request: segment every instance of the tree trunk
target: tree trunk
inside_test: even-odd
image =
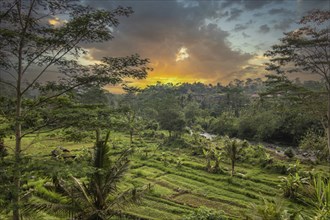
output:
[[[16,133],[16,141],[15,152],[14,175],[14,180],[13,199],[13,220],[19,220],[20,218],[20,213],[19,208],[20,198],[21,178],[20,162],[21,156],[21,124],[20,122],[16,122],[16,129],[15,127]]]
[[[133,129],[130,129],[130,147],[132,147],[133,141]]]
[[[207,163],[206,168],[207,172],[211,172],[211,162],[210,158],[207,158]]]
[[[328,112],[327,123],[327,143],[329,152],[328,159],[329,161],[330,159],[330,88],[328,88],[328,110],[327,114]]]
[[[215,160],[214,171],[216,173],[218,173],[220,169],[219,166],[220,168],[219,161],[218,159]]]
[[[232,160],[231,164],[232,168],[231,176],[233,176],[235,171],[234,170],[235,164],[235,160]]]
[[[20,200],[21,176],[20,162],[21,158],[21,143],[22,129],[21,125],[22,125],[21,119],[22,111],[21,107],[22,101],[21,87],[22,73],[22,52],[21,48],[19,52],[18,65],[18,75],[16,93],[16,98],[17,98],[16,102],[15,135],[15,149],[14,153],[15,159],[14,165],[13,186],[13,220],[19,220],[20,218],[20,210],[19,206]]]
[[[95,131],[96,137],[96,141],[95,145],[97,145],[101,140],[101,132],[99,128],[98,127]]]

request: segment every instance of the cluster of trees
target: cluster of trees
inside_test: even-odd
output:
[[[219,84],[214,86],[197,83],[190,84],[186,83],[177,85],[160,83],[146,88],[129,97],[134,104],[130,107],[140,119],[140,123],[153,124],[153,129],[160,129],[167,130],[170,136],[179,136],[184,132],[189,132],[195,135],[205,131],[214,134],[257,141],[272,142],[295,146],[305,146],[311,137],[322,140],[327,133],[323,115],[326,115],[326,98],[323,94],[323,82],[313,81],[307,81],[301,82],[297,80],[291,81],[287,78],[270,75],[267,80],[249,79],[244,81],[236,80],[225,87]],[[127,95],[109,96],[110,102],[117,102],[119,107]],[[323,141],[319,141],[320,144],[313,147],[316,151],[322,149],[324,160],[328,154],[328,150],[324,151],[325,146]]]

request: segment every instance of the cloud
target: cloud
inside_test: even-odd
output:
[[[300,16],[300,12],[313,7],[312,1],[302,0],[298,2],[291,0],[238,0],[204,1],[175,0],[165,1],[106,1],[84,0],[86,4],[107,9],[112,9],[119,5],[132,7],[135,13],[128,18],[120,18],[120,25],[114,32],[115,37],[113,41],[103,44],[81,45],[91,51],[90,57],[84,58],[90,62],[106,56],[125,56],[134,53],[138,53],[143,57],[149,57],[154,70],[145,81],[139,82],[140,84],[153,83],[157,81],[188,82],[200,81],[213,83],[219,80],[224,83],[237,78],[243,78],[247,75],[258,75],[257,71],[263,72],[261,66],[254,66],[254,69],[248,68],[254,53],[262,53],[270,47],[280,37],[281,31],[289,29],[294,19]],[[176,62],[180,51],[189,54],[188,58]],[[319,0],[316,4],[324,7],[326,1]],[[261,34],[269,33],[266,40]],[[275,18],[274,24],[270,21]],[[185,52],[180,50],[186,48]]]
[[[245,38],[249,38],[252,37],[244,32],[242,32],[242,36]]]
[[[285,0],[225,0],[224,2],[223,0],[221,6],[224,8],[233,6],[234,5],[240,5],[244,7],[245,9],[250,10],[254,10],[262,8],[267,5],[270,4],[277,4],[282,2]]]
[[[186,47],[181,47],[177,53],[176,56],[176,62],[182,61],[188,58],[189,58],[189,54]]]
[[[243,10],[236,8],[231,8],[230,12],[230,16],[225,20],[230,21],[237,20],[240,15],[242,14]]]
[[[234,28],[234,31],[238,32],[241,31],[246,30],[248,27],[248,25],[242,24],[236,24]]]
[[[253,22],[251,19],[249,21],[243,24],[242,23],[236,24],[235,25],[234,29],[232,29],[236,32],[242,31],[248,29]]]
[[[281,30],[281,31],[285,31],[289,29],[292,23],[294,23],[294,20],[289,18],[285,19],[284,19],[277,23],[273,26],[275,30],[276,29]]]
[[[243,0],[243,2],[242,2],[244,6],[247,10],[254,10],[262,8],[266,5],[273,4],[278,4],[284,1],[285,0]]]
[[[265,33],[263,34],[270,32],[270,27],[266,24],[262,25],[259,27],[259,28],[258,32],[261,33]]]
[[[293,13],[292,11],[284,8],[275,8],[268,10],[268,14],[273,15],[283,14],[284,15],[289,15]]]
[[[138,53],[143,57],[149,57],[154,71],[149,76],[145,83],[154,83],[158,80],[166,81],[166,79],[171,79],[179,81],[193,81],[191,80],[214,82],[220,78],[232,79],[229,73],[237,70],[242,66],[247,64],[252,55],[232,50],[227,39],[231,35],[216,24],[207,24],[206,20],[220,19],[224,16],[218,1],[210,2],[199,1],[199,7],[186,5],[175,1],[152,1],[130,2],[125,1],[122,3],[132,6],[135,13],[127,19],[121,19],[121,23],[116,32],[114,41],[104,44],[99,44],[85,45],[91,52],[91,56],[98,59],[104,56],[120,56]],[[190,57],[180,62],[176,62],[177,54],[181,48],[185,48]],[[238,17],[241,11],[233,10],[231,15]],[[95,4],[101,2],[105,1],[95,1]],[[103,3],[102,7],[107,7]],[[93,4],[94,0],[89,3]]]

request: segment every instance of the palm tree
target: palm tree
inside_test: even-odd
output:
[[[211,167],[212,151],[208,148],[203,148],[203,153],[206,159],[207,163],[206,168],[207,172],[211,172]]]
[[[215,161],[215,163],[213,168],[213,172],[216,173],[221,173],[223,172],[221,168],[220,167],[220,161],[222,157],[222,152],[216,148],[212,148],[213,157]]]
[[[224,147],[223,145],[224,154],[230,159],[231,163],[232,170],[231,171],[231,175],[233,176],[235,172],[234,167],[235,169],[235,164],[240,154],[244,148],[248,146],[248,143],[245,141],[241,141],[237,139],[230,139],[227,135],[224,140]]]
[[[126,205],[138,202],[144,190],[140,189],[130,189],[120,193],[118,193],[118,184],[123,178],[129,167],[129,161],[128,157],[132,153],[132,149],[125,150],[114,163],[110,158],[110,149],[107,144],[109,137],[109,132],[108,132],[104,141],[98,137],[95,147],[95,154],[93,160],[93,164],[94,172],[88,177],[88,181],[82,182],[76,178],[72,177],[74,181],[74,199],[80,208],[80,212],[79,215],[81,219],[96,220],[103,220],[117,214],[119,209]]]
[[[116,215],[120,215],[120,210],[125,206],[139,202],[145,190],[141,188],[126,189],[126,191],[120,192],[117,186],[122,179],[129,168],[129,157],[133,151],[130,149],[124,150],[118,158],[114,161],[110,159],[110,148],[107,144],[109,137],[109,131],[104,140],[101,140],[99,131],[97,134],[97,140],[95,146],[94,155],[91,162],[92,171],[84,181],[73,176],[70,177],[72,181],[65,181],[59,178],[54,178],[52,184],[47,185],[48,190],[58,194],[54,196],[58,198],[54,201],[53,194],[50,196],[44,196],[43,201],[32,203],[26,209],[37,211],[44,211],[56,215],[55,211],[63,207],[63,212],[70,213],[70,216],[75,219],[88,220],[104,220]],[[55,201],[55,204],[51,202]]]

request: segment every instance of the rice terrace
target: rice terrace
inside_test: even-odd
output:
[[[192,1],[188,0],[140,1],[100,0],[0,0],[0,219],[65,220],[104,220],[108,219],[161,220],[240,220],[330,220],[330,2],[326,0],[240,0]]]

